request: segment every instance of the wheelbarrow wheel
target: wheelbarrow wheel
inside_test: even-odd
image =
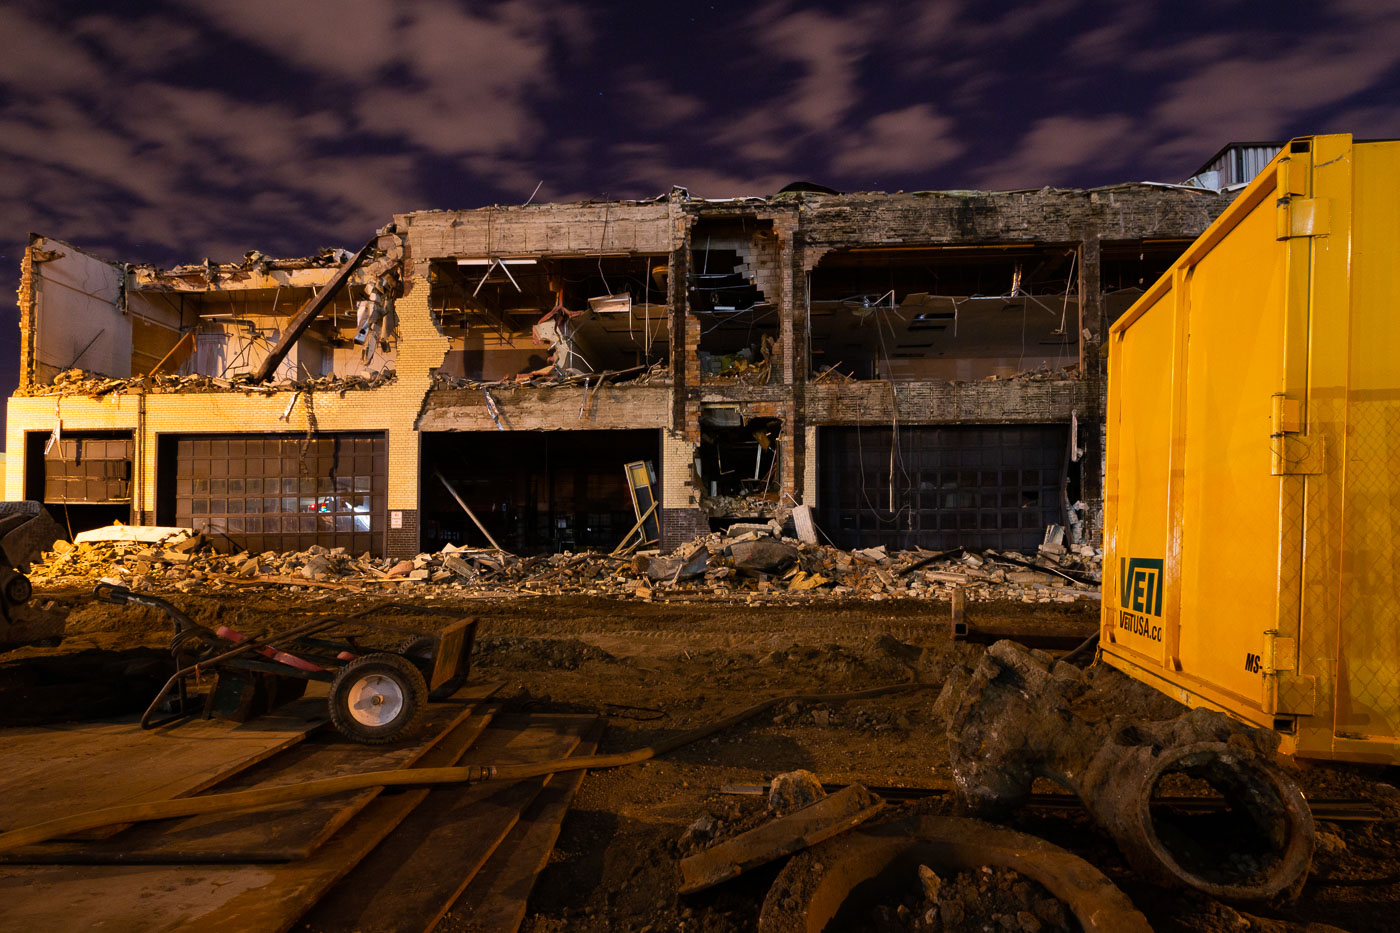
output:
[[[335,677],[329,691],[330,718],[337,730],[352,740],[367,744],[381,744],[391,742],[409,730],[422,714],[427,700],[427,686],[422,674],[409,660],[394,654],[378,653],[358,658],[348,663]]]

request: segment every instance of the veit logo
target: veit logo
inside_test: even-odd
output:
[[[1160,617],[1162,613],[1163,559],[1135,558],[1120,558],[1120,607],[1142,613],[1148,613]]]
[[[1163,635],[1162,626],[1150,619],[1149,615],[1160,618],[1162,613],[1163,563],[1161,559],[1138,558],[1120,559],[1120,603],[1118,627],[1123,630],[1161,643]]]

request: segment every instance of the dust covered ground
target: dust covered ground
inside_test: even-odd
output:
[[[686,731],[775,695],[841,693],[918,678],[920,689],[849,703],[793,702],[647,764],[587,774],[530,903],[526,931],[738,931],[755,929],[760,906],[780,866],[764,867],[698,895],[678,895],[678,859],[698,845],[689,829],[699,821],[719,838],[762,821],[766,798],[720,793],[722,785],[765,784],[777,773],[806,768],[828,783],[951,789],[943,709],[934,707],[948,672],[974,664],[983,648],[949,638],[948,604],[924,600],[840,601],[817,597],[770,606],[721,601],[658,602],[572,597],[464,599],[446,595],[422,602],[480,618],[473,679],[502,681],[499,697],[510,711],[596,712],[608,720],[600,752],[626,751]],[[1382,822],[1323,824],[1313,879],[1295,905],[1234,907],[1139,882],[1105,836],[1081,813],[1023,812],[1008,825],[1046,838],[1085,857],[1121,886],[1159,931],[1348,930],[1357,933],[1395,929],[1394,912],[1400,897],[1400,801],[1394,771],[1310,765],[1299,776],[1310,796],[1361,797],[1383,810]],[[73,715],[143,709],[153,693],[150,657],[168,639],[168,622],[149,609],[100,605],[79,589],[46,589],[34,601],[68,617],[63,643],[0,653],[0,707],[32,713],[68,701]],[[171,598],[197,619],[253,632],[323,613],[357,611],[372,605],[366,597],[255,588],[220,597],[174,594]],[[1097,606],[1090,604],[976,603],[967,612],[975,628],[1088,637],[1097,625]],[[1170,712],[1170,703],[1109,671],[1094,673],[1109,693],[1148,712]],[[955,812],[951,796],[889,805],[893,817],[912,812]],[[438,928],[457,933],[473,930],[469,907],[460,904]],[[63,669],[80,669],[89,694],[75,699],[63,687]],[[1000,915],[995,928],[1033,930],[1029,911]],[[432,618],[394,608],[395,623],[429,625]],[[899,929],[936,929],[913,917]],[[870,926],[896,915],[893,903]]]

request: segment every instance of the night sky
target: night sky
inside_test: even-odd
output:
[[[70,240],[108,258],[161,263],[238,260],[249,249],[287,256],[361,243],[395,211],[523,202],[540,185],[535,201],[656,196],[679,184],[702,198],[770,194],[798,178],[849,191],[1087,186],[1139,180],[1181,181],[1226,142],[1341,131],[1363,138],[1400,137],[1400,3],[1379,0],[1216,2],[1072,0],[819,3],[577,3],[561,0],[470,3],[451,0],[149,0],[105,3],[5,0],[0,5],[0,283],[3,305],[0,393],[8,397],[16,382],[18,334],[13,292],[27,232]]]

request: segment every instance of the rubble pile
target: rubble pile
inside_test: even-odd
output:
[[[385,589],[405,588],[498,595],[581,594],[640,599],[725,597],[753,602],[806,596],[881,600],[895,598],[947,599],[959,588],[968,600],[1012,600],[1067,603],[1097,598],[1101,553],[1090,546],[1042,545],[1037,555],[956,549],[943,552],[914,550],[890,553],[884,546],[847,551],[786,536],[778,519],[764,523],[739,524],[694,540],[666,555],[653,550],[629,555],[586,552],[521,557],[493,549],[447,547],[435,554],[422,553],[411,559],[380,558],[317,545],[301,552],[217,553],[203,536],[183,529],[159,541],[56,541],[29,574],[36,580],[105,579],[136,589],[200,590],[263,583],[312,588]],[[1047,538],[1059,538],[1054,525]]]
[[[318,392],[331,391],[342,393],[353,390],[371,389],[394,383],[397,375],[391,369],[348,376],[327,375],[304,380],[256,383],[252,374],[246,373],[224,378],[198,374],[160,374],[115,378],[82,369],[69,369],[56,375],[51,383],[46,385],[21,385],[16,392],[16,396],[84,396],[98,398],[115,393],[141,392],[155,394],[172,393],[227,392],[267,395],[290,391]]]
[[[620,382],[632,385],[670,385],[670,370],[666,363],[658,361],[648,365],[634,367],[624,370],[608,370],[600,372],[585,372],[574,370],[564,373],[556,371],[546,375],[534,371],[492,381],[485,381],[455,376],[440,370],[434,372],[434,386],[442,388],[483,389],[507,389],[518,386],[541,388],[580,386],[596,387],[607,383]]]
[[[1003,381],[1026,382],[1060,381],[1076,378],[1079,368],[1077,363],[1057,369],[1052,369],[1046,364],[1042,363],[1038,369],[1020,372],[1013,375],[1004,375],[992,374],[977,381],[984,382]]]

